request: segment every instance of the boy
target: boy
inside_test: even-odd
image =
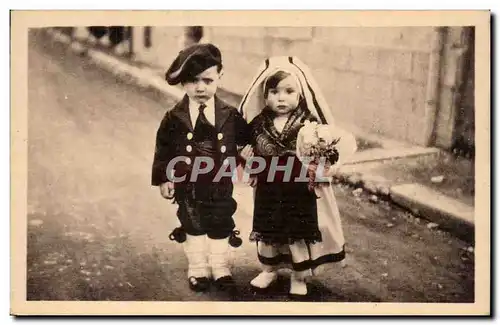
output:
[[[235,229],[233,215],[236,209],[236,201],[232,198],[233,186],[231,177],[226,177],[219,180],[215,176],[221,166],[227,166],[228,159],[238,159],[238,147],[244,147],[248,142],[248,125],[235,108],[225,103],[215,95],[222,73],[222,61],[220,49],[211,44],[196,44],[186,48],[180,52],[167,71],[166,80],[171,85],[181,84],[186,93],[182,100],[166,113],[157,132],[155,153],[152,171],[152,185],[160,187],[161,196],[168,199],[174,198],[178,205],[177,215],[181,224],[171,235],[171,239],[183,242],[183,247],[189,263],[187,275],[190,288],[195,291],[207,291],[212,277],[217,288],[234,293],[234,284],[228,264],[229,242],[233,240],[238,233]],[[214,163],[210,173],[197,173],[195,180],[191,178],[199,166],[194,166],[200,157],[211,159]],[[185,176],[184,180],[174,182],[168,175],[180,178]],[[243,152],[250,150],[248,145]]]

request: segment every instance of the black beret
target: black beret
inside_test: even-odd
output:
[[[165,74],[166,81],[171,85],[175,85],[193,78],[200,73],[213,66],[222,66],[221,52],[214,44],[195,44],[181,50]]]

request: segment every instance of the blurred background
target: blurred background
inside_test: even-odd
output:
[[[64,28],[65,32],[77,38],[111,48],[118,55],[128,56],[137,61],[162,69],[166,69],[182,47],[198,42],[212,42],[222,50],[225,70],[222,89],[236,96],[241,95],[252,80],[258,66],[266,57],[276,55],[296,55],[308,65],[322,88],[339,123],[395,140],[421,146],[433,146],[452,151],[461,156],[473,158],[474,151],[474,27],[369,27],[215,27],[209,26],[163,27],[91,26],[86,28]]]
[[[27,294],[28,300],[192,300],[197,301],[228,300],[216,291],[201,295],[191,292],[185,282],[186,260],[180,245],[168,239],[168,233],[177,226],[176,205],[164,200],[150,183],[156,132],[165,111],[174,105],[180,95],[164,82],[164,72],[181,49],[195,42],[212,42],[222,50],[225,71],[218,96],[236,106],[263,60],[270,55],[296,55],[309,66],[323,91],[338,122],[354,133],[359,149],[351,163],[343,166],[334,188],[347,240],[348,265],[341,269],[334,268],[312,283],[312,301],[399,302],[471,302],[475,301],[474,213],[475,199],[474,114],[474,29],[466,27],[393,27],[389,28],[287,27],[230,27],[75,26],[30,29],[28,40],[28,215]],[[234,218],[245,242],[240,249],[232,251],[234,274],[241,288],[241,301],[288,301],[286,275],[272,295],[254,295],[247,285],[259,270],[254,244],[247,242],[253,216],[252,188],[237,182],[234,196],[239,205]]]

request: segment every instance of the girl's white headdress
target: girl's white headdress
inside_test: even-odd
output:
[[[254,77],[249,88],[245,94],[239,106],[239,111],[249,123],[255,116],[259,114],[265,105],[264,96],[264,84],[268,77],[279,71],[283,71],[288,72],[294,75],[298,81],[308,108],[314,116],[315,116],[324,124],[334,125],[334,119],[331,111],[319,87],[307,66],[298,58],[293,56],[275,56],[267,59],[259,66],[258,72]]]

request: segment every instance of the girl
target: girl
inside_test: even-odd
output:
[[[262,272],[251,281],[251,286],[258,290],[268,288],[277,278],[277,267],[284,262],[291,263],[292,271],[290,286],[290,296],[303,296],[307,294],[306,277],[314,275],[320,265],[330,262],[339,262],[345,258],[344,239],[338,211],[330,184],[311,190],[304,178],[304,166],[297,156],[297,136],[304,123],[308,121],[332,125],[331,129],[340,140],[337,147],[341,161],[345,159],[356,150],[356,142],[352,135],[333,127],[333,120],[328,107],[306,66],[297,57],[273,57],[266,60],[261,66],[258,73],[244,97],[239,108],[251,127],[251,141],[255,156],[266,162],[264,170],[253,177],[251,183],[255,188],[253,224],[250,240],[256,242],[258,258],[261,264]]]

